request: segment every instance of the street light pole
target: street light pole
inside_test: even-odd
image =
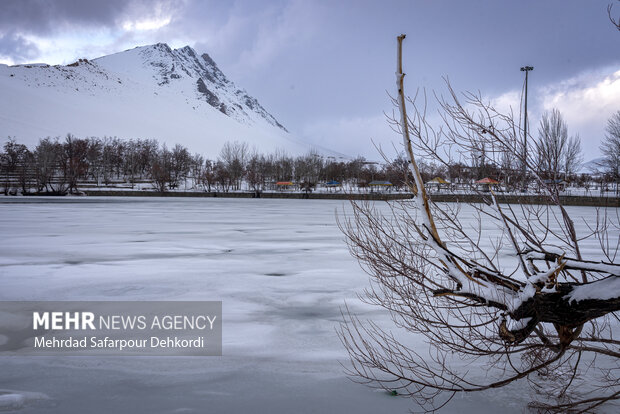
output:
[[[535,68],[531,66],[525,66],[520,68],[520,70],[525,72],[525,88],[524,111],[524,141],[523,145],[522,166],[522,170],[523,190],[526,191],[527,187],[527,183],[526,178],[527,170],[526,166],[527,162],[527,125],[528,127],[527,119],[528,113],[527,109],[528,95],[528,72]]]

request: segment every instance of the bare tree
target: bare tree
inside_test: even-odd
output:
[[[539,128],[539,138],[536,144],[537,163],[540,176],[552,181],[554,183],[561,179],[575,173],[582,161],[580,140],[578,136],[574,136],[569,138],[567,125],[558,109],[554,109],[550,112],[545,112],[541,120]]]
[[[68,190],[72,193],[78,193],[78,180],[86,176],[88,169],[88,162],[87,158],[88,150],[88,140],[77,138],[71,134],[68,134],[63,145],[63,174],[68,184]]]
[[[222,161],[220,160],[215,163],[214,168],[214,174],[216,182],[222,192],[228,192],[234,180],[230,173],[230,169],[226,167],[228,166]]]
[[[583,157],[581,145],[581,141],[578,134],[573,136],[569,139],[563,159],[563,170],[566,176],[566,178],[575,176],[577,173],[583,162]]]
[[[400,114],[391,121],[402,135],[412,177],[413,200],[391,204],[390,214],[383,214],[370,203],[353,203],[353,214],[338,219],[351,251],[375,282],[362,297],[366,302],[381,306],[389,311],[396,326],[423,339],[430,347],[427,352],[407,346],[402,337],[373,323],[364,323],[347,311],[339,334],[351,358],[351,375],[359,381],[413,398],[425,410],[432,411],[443,407],[457,393],[490,390],[521,381],[529,383],[535,391],[531,407],[546,412],[590,411],[604,403],[620,398],[619,344],[616,336],[619,318],[613,313],[620,309],[620,265],[615,263],[619,250],[617,216],[612,223],[602,210],[597,222],[591,225],[590,234],[577,234],[574,223],[555,191],[536,173],[536,158],[523,152],[519,146],[521,131],[512,116],[499,113],[475,94],[465,94],[463,103],[450,88],[450,100],[439,99],[444,126],[436,129],[426,121],[424,107],[410,99],[411,116],[406,113],[401,56],[403,35],[398,37],[397,94],[395,101]],[[439,157],[441,146],[452,143],[465,153],[477,148],[482,139],[486,142],[485,158],[490,162],[494,154],[509,151],[526,166],[545,191],[548,205],[500,205],[491,191],[485,203],[470,205],[468,214],[463,214],[464,206],[435,204],[425,191],[413,149],[425,152],[419,156]],[[585,258],[580,244],[589,235],[600,244],[600,253]],[[476,362],[485,369],[483,373],[470,369]],[[475,214],[474,226],[466,216]]]
[[[2,174],[4,186],[4,194],[8,195],[12,185],[19,184],[22,190],[22,194],[28,194],[32,177],[33,158],[32,154],[24,144],[18,144],[14,139],[10,138],[3,146],[4,152],[0,154],[0,170]]]
[[[172,185],[176,188],[179,184],[181,180],[185,182],[190,171],[191,164],[192,158],[188,150],[183,146],[177,143],[173,148],[171,152],[171,167]]]
[[[205,191],[211,193],[212,189],[216,183],[216,178],[215,163],[209,159],[205,160],[204,168],[199,180],[200,184],[202,184]]]
[[[504,151],[501,156],[500,165],[499,171],[501,172],[501,176],[497,178],[503,182],[507,191],[517,190],[518,182],[522,172],[519,170],[518,159],[514,158],[512,151]]]
[[[55,194],[65,194],[68,189],[68,184],[65,173],[63,172],[65,163],[65,152],[63,146],[57,139],[46,138],[40,140],[34,151],[35,173],[37,184],[37,190]]]
[[[172,153],[167,148],[165,143],[162,148],[158,153],[156,157],[153,158],[150,168],[150,176],[157,190],[161,193],[165,192],[173,181],[172,162]]]
[[[311,188],[314,188],[319,181],[321,172],[323,168],[323,161],[320,155],[314,151],[310,151],[308,154],[296,157],[293,162],[294,172],[294,178],[305,191],[309,192]]]
[[[88,175],[96,182],[98,187],[101,183],[101,179],[103,175],[102,150],[103,147],[102,142],[99,138],[91,138],[88,143],[88,147],[86,157],[87,162],[89,167],[88,171]]]
[[[193,187],[196,188],[200,185],[202,185],[201,181],[204,173],[205,165],[205,160],[203,156],[197,153],[195,153],[191,158],[190,167],[190,171],[191,177],[193,181]]]
[[[401,189],[401,187],[405,187],[408,180],[409,169],[408,168],[408,160],[404,156],[404,154],[399,154],[395,159],[388,163],[384,166],[385,178],[393,184],[396,189]],[[436,175],[442,175],[440,172]]]
[[[616,194],[618,190],[620,178],[620,111],[616,111],[610,118],[606,127],[606,135],[601,145],[600,150],[604,155],[603,166],[606,172],[612,176],[616,182]]]
[[[274,167],[273,176],[274,181],[289,181],[293,179],[294,173],[294,169],[293,160],[285,151],[281,150],[276,150],[275,153],[271,157],[271,161]]]
[[[220,159],[227,170],[227,174],[230,179],[230,184],[235,190],[239,190],[241,185],[241,181],[245,172],[246,165],[249,152],[248,144],[244,142],[242,143],[236,142],[226,142],[220,152]]]
[[[249,158],[246,169],[246,178],[247,182],[250,187],[255,193],[255,195],[259,195],[264,188],[266,179],[266,161],[264,156],[260,155],[255,151],[253,151]]]

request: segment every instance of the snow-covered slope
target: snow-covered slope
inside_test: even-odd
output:
[[[578,172],[580,173],[584,173],[591,174],[602,170],[604,165],[604,157],[598,157],[582,164]]]
[[[84,59],[66,66],[32,65],[0,66],[0,141],[6,140],[8,136],[14,137],[20,142],[32,145],[45,136],[63,136],[69,133],[79,136],[117,136],[123,138],[155,138],[168,144],[181,143],[193,151],[215,156],[226,141],[244,141],[264,152],[283,149],[292,153],[306,152],[310,146],[295,138],[254,98],[230,81],[207,54],[200,56],[189,46],[174,50],[162,43],[133,49],[89,61]]]

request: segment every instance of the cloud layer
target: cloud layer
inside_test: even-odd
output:
[[[620,70],[615,66],[584,72],[572,77],[534,88],[530,90],[528,112],[530,128],[533,136],[537,136],[538,123],[542,116],[543,112],[558,109],[562,114],[568,125],[569,135],[579,135],[582,142],[582,147],[586,161],[600,156],[599,147],[605,135],[605,126],[608,120],[620,107]],[[522,91],[512,90],[490,100],[501,112],[508,112],[511,108],[516,116],[520,115]]]
[[[347,0],[336,2],[325,0],[237,0],[224,2],[216,0],[1,0],[0,5],[0,63],[10,64],[32,62],[69,63],[80,57],[92,58],[141,45],[164,42],[174,47],[189,45],[201,52],[208,52],[228,76],[253,95],[294,133],[323,145],[329,144],[351,154],[375,152],[370,143],[361,152],[359,143],[390,136],[389,127],[383,132],[383,111],[391,111],[391,104],[384,91],[394,87],[394,38],[401,33],[408,33],[404,55],[408,86],[412,93],[418,85],[431,90],[443,90],[442,76],[449,75],[455,90],[480,90],[484,96],[494,96],[500,107],[512,106],[518,113],[522,81],[519,67],[527,64],[535,66],[531,87],[531,126],[545,109],[557,107],[563,112],[571,130],[594,144],[583,146],[595,155],[609,109],[618,108],[618,75],[620,60],[617,54],[618,33],[607,20],[606,3],[565,0],[506,2],[483,0],[474,4],[457,0],[438,2],[402,0]]]

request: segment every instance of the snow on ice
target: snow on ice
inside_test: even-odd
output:
[[[350,309],[362,319],[371,319],[385,327],[394,326],[385,311],[361,303],[356,295],[369,285],[368,277],[349,254],[334,214],[347,209],[347,202],[326,200],[123,198],[40,198],[0,198],[0,300],[223,300],[223,357],[184,357],[13,357],[0,359],[0,388],[27,391],[50,397],[31,402],[22,391],[0,392],[0,409],[25,407],[31,413],[134,412],[283,412],[409,412],[412,402],[356,384],[345,377],[341,363],[347,364],[348,357],[335,332],[341,318],[340,309],[346,301]],[[457,396],[444,412],[520,413],[528,398],[525,384],[481,394]],[[596,216],[595,208],[569,208],[569,212],[590,220]],[[409,337],[407,344],[422,353],[426,344]],[[385,202],[376,202],[379,209],[388,213]],[[596,245],[585,244],[584,251],[596,251]],[[469,367],[484,376],[483,367]],[[461,218],[472,212],[463,207]],[[505,260],[516,260],[511,251]]]

